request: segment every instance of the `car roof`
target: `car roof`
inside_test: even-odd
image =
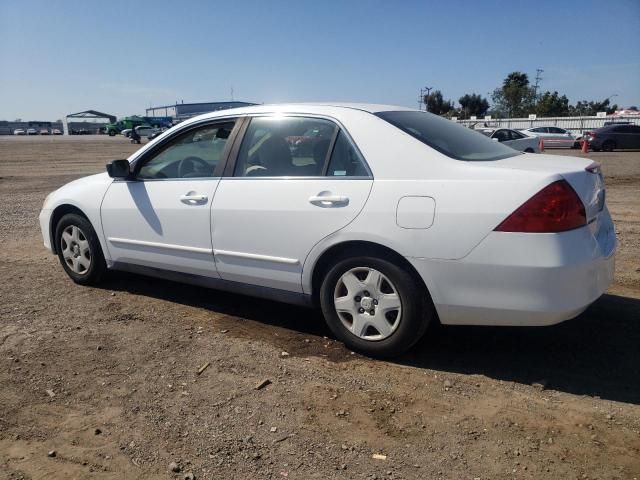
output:
[[[188,120],[199,119],[213,118],[234,115],[241,115],[267,113],[304,113],[333,115],[346,110],[356,110],[373,114],[386,111],[418,111],[408,107],[389,105],[365,103],[331,102],[310,102],[308,103],[293,103],[269,104],[246,106],[237,108],[221,110],[200,115]]]

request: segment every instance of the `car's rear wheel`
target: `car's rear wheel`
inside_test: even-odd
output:
[[[98,283],[106,270],[106,265],[99,241],[95,232],[89,221],[81,215],[75,214],[67,214],[62,217],[56,227],[55,238],[58,257],[65,271],[72,280],[78,284],[89,285]]]
[[[344,259],[331,268],[324,278],[320,293],[320,301],[325,320],[334,334],[351,349],[376,357],[388,357],[397,355],[409,349],[421,338],[434,315],[431,303],[421,284],[404,268],[381,258],[364,256]]]
[[[526,153],[534,153],[534,150],[531,148],[527,148],[523,151]]]
[[[605,151],[607,151],[612,152],[616,147],[616,145],[614,141],[610,140],[606,140],[602,145],[602,149]]]

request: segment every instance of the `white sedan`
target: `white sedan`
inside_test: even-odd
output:
[[[504,144],[516,150],[527,153],[540,153],[539,140],[535,137],[524,134],[515,130],[503,128],[494,129],[492,128],[481,128],[476,130],[493,140]]]
[[[48,196],[39,217],[45,246],[59,257],[62,267],[76,284],[96,284],[107,269],[122,270],[309,306],[319,305],[333,333],[352,349],[376,356],[396,355],[415,345],[431,323],[474,325],[551,325],[577,316],[606,290],[613,278],[616,241],[613,223],[606,206],[603,178],[597,163],[579,158],[523,154],[457,124],[434,115],[400,107],[355,104],[325,105],[306,104],[249,107],[210,113],[183,122],[142,147],[127,159],[109,162],[107,172],[72,181]],[[290,138],[307,143],[309,148],[296,148]]]

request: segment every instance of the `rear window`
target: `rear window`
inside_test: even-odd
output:
[[[472,161],[487,161],[503,159],[517,155],[521,153],[488,138],[483,134],[467,128],[452,121],[426,112],[410,111],[388,111],[375,113],[377,116],[417,139],[423,143],[445,155],[457,160]]]

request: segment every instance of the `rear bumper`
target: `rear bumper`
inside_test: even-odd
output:
[[[472,325],[539,326],[555,324],[576,317],[606,291],[613,279],[615,264],[615,231],[607,210],[601,212],[600,227],[596,233],[589,226],[558,234],[527,234],[492,232],[466,258],[455,261],[447,261],[409,258],[428,286],[441,322],[445,324]]]

